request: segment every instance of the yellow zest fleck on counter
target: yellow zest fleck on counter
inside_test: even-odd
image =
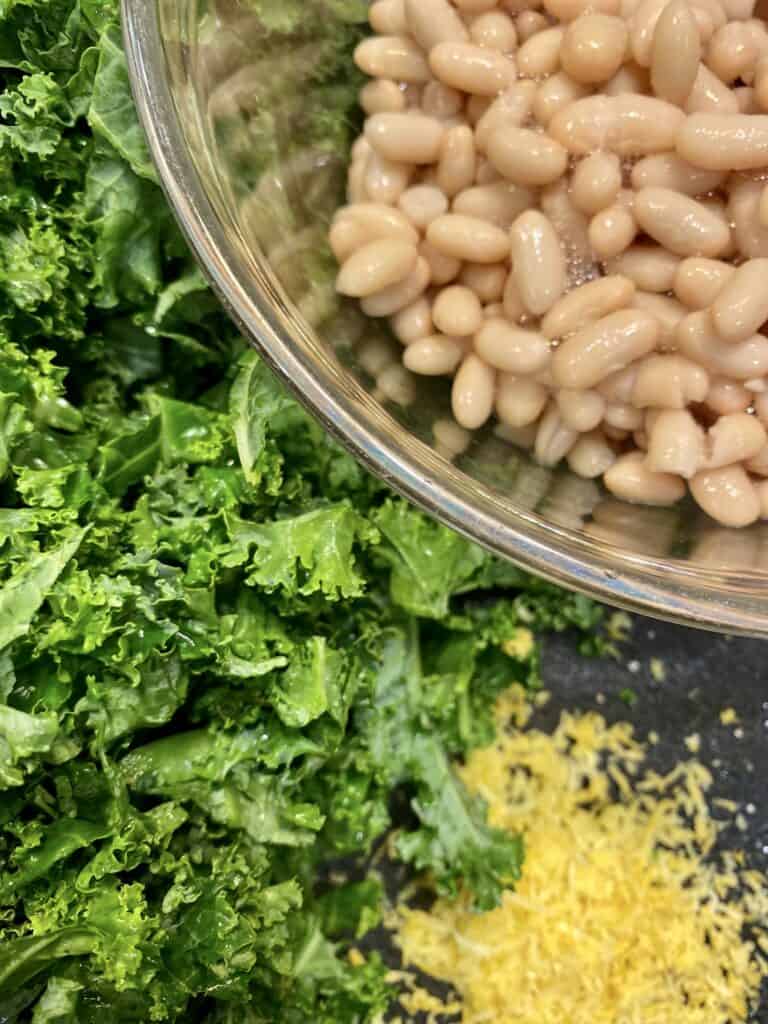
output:
[[[499,739],[495,746],[474,753],[461,771],[468,786],[486,798],[492,824],[525,835],[527,853],[522,880],[497,909],[485,914],[472,913],[467,902],[438,901],[430,912],[401,908],[398,933],[405,961],[438,978],[451,982],[463,999],[463,1024],[735,1024],[746,1020],[768,967],[759,949],[765,950],[768,903],[765,877],[744,867],[745,858],[736,852],[712,856],[719,826],[710,816],[706,796],[712,777],[697,761],[681,763],[665,776],[642,770],[645,750],[626,723],[609,726],[599,714],[563,715],[554,734],[508,728],[508,722],[524,728],[530,715],[521,690],[512,690],[498,703]],[[754,941],[747,937],[750,927],[758,929]]]

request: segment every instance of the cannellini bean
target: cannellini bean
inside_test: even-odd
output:
[[[516,129],[507,127],[502,131],[495,132],[489,139],[486,147],[489,160],[504,177],[515,184],[523,186],[539,186],[547,184],[561,177],[567,167],[568,153],[558,142],[543,133],[523,128]]]
[[[340,272],[337,281],[337,290],[344,295],[356,297],[363,297],[371,295],[401,281],[408,276],[415,267],[418,256],[417,248],[410,242],[397,238],[383,238],[369,243],[356,250],[345,263]]]
[[[645,292],[666,293],[672,290],[676,274],[681,261],[676,255],[659,246],[646,244],[638,244],[632,246],[620,255],[608,263],[606,269],[613,274],[620,275],[632,281],[636,287]]]
[[[620,13],[621,7],[620,0],[544,0],[544,7],[548,14],[560,22],[570,22],[589,10],[615,15]]]
[[[541,330],[544,336],[551,339],[565,338],[591,323],[595,322],[608,314],[630,306],[635,292],[634,284],[626,277],[619,275],[610,275],[587,283],[569,292],[556,302],[543,319],[541,323]]]
[[[643,188],[637,194],[634,206],[634,216],[645,232],[670,251],[683,256],[703,256],[714,257],[726,250],[730,242],[730,233],[726,224],[702,203],[678,192],[661,188]]]
[[[477,162],[474,137],[471,129],[464,124],[448,128],[442,140],[436,172],[436,184],[447,196],[452,197],[472,184],[475,177]]]
[[[500,373],[496,398],[496,414],[503,424],[515,428],[523,427],[533,423],[538,419],[547,403],[549,395],[547,389],[534,380],[516,377],[514,374]]]
[[[406,348],[403,354],[403,363],[408,370],[421,375],[436,376],[452,374],[465,356],[466,349],[460,338],[444,335],[432,335],[415,341]]]
[[[703,401],[708,392],[710,384],[709,375],[702,367],[680,355],[674,354],[653,354],[638,362],[631,398],[633,404],[639,408],[663,408],[677,410],[685,409],[689,404]]]
[[[573,268],[575,278],[588,278],[592,272],[597,272],[595,257],[590,245],[588,231],[589,221],[571,202],[567,180],[562,178],[541,190],[539,198],[541,210],[548,217],[561,241],[569,266]]]
[[[710,306],[725,284],[735,271],[734,267],[724,261],[694,257],[682,261],[676,271],[672,289],[679,300],[690,309],[702,309]]]
[[[433,322],[443,334],[464,337],[475,334],[481,327],[483,320],[483,310],[476,293],[465,286],[456,285],[442,290],[435,299],[432,311]]]
[[[632,401],[633,391],[638,372],[638,366],[642,365],[642,360],[609,375],[597,385],[597,389],[609,404],[626,404]]]
[[[694,476],[689,484],[692,496],[701,508],[714,519],[726,526],[737,527],[744,527],[756,521],[760,514],[760,503],[757,492],[744,469],[736,464],[722,468],[702,471]]]
[[[451,42],[468,42],[469,34],[461,18],[449,0],[405,0],[404,9],[407,29],[422,49],[427,53],[440,43]]]
[[[553,26],[540,31],[524,42],[517,51],[517,66],[519,74],[523,77],[534,79],[538,79],[556,72],[559,65],[564,29],[559,26]]]
[[[704,400],[707,407],[718,415],[728,415],[733,413],[744,412],[748,409],[752,401],[752,393],[740,383],[723,378],[713,378]]]
[[[709,315],[705,310],[689,314],[678,325],[677,339],[679,350],[689,358],[699,363],[715,374],[741,381],[764,376],[768,371],[768,338],[758,334],[735,344],[723,342],[716,334]]]
[[[569,78],[563,71],[559,71],[549,77],[538,86],[533,103],[533,114],[539,124],[546,127],[555,113],[577,100],[587,95],[587,89],[583,86]]]
[[[691,164],[710,170],[744,170],[763,167],[768,163],[768,115],[697,113],[688,117],[679,132],[676,149],[679,155]]]
[[[417,185],[406,190],[400,197],[398,203],[399,208],[412,224],[422,231],[434,220],[448,211],[448,200],[444,193],[439,189],[433,186],[423,185]]]
[[[508,270],[506,264],[482,264],[466,263],[459,276],[460,283],[474,292],[482,303],[493,303],[499,301],[503,294],[508,275]]]
[[[764,112],[768,112],[768,54],[763,54],[756,63],[753,83],[756,105]]]
[[[673,505],[685,495],[685,485],[681,477],[663,472],[655,472],[646,465],[645,452],[632,452],[619,457],[605,473],[603,479],[608,490],[619,498],[629,502],[658,506]]]
[[[602,421],[606,407],[605,399],[596,391],[561,389],[556,392],[555,398],[561,418],[567,427],[580,433],[586,433],[595,429]]]
[[[745,461],[744,465],[748,472],[759,476],[768,477],[768,444],[766,444],[755,456]]]
[[[679,323],[687,313],[686,308],[675,299],[667,296],[638,290],[635,295],[634,302],[635,306],[646,311],[656,317],[660,330],[657,346],[661,351],[667,351],[676,348],[676,334]]]
[[[571,197],[576,208],[585,214],[591,216],[612,205],[620,192],[622,184],[622,169],[618,158],[614,153],[596,152],[580,160],[573,173],[571,184]]]
[[[465,110],[467,119],[469,123],[472,127],[476,127],[494,101],[490,96],[471,95],[467,101]]]
[[[733,224],[733,235],[740,254],[747,258],[768,257],[768,229],[761,224],[759,214],[759,207],[764,186],[762,182],[746,178],[732,179],[729,183],[728,213]]]
[[[413,173],[413,168],[409,165],[395,163],[384,158],[373,150],[366,161],[363,182],[366,198],[374,203],[389,204],[396,203],[400,196],[408,186]]]
[[[514,273],[510,272],[507,276],[503,291],[503,299],[502,306],[504,314],[510,321],[514,323],[521,322],[527,318],[527,312],[518,288]]]
[[[589,12],[581,15],[569,24],[562,40],[560,59],[563,69],[573,80],[583,84],[593,84],[607,81],[618,71],[624,60],[628,42],[628,30],[625,22],[618,17],[600,13]]]
[[[653,350],[659,335],[659,326],[657,318],[639,309],[624,309],[611,314],[583,328],[562,343],[553,355],[552,369],[555,380],[560,387],[571,388],[591,388],[611,374],[622,369]]]
[[[480,186],[497,183],[503,180],[501,176],[489,161],[483,157],[478,159],[477,169],[474,184]]]
[[[725,116],[739,112],[738,100],[732,91],[703,64],[700,64],[694,83],[685,104],[685,109],[688,114],[703,113],[717,113]]]
[[[653,472],[662,473],[670,473],[688,480],[703,466],[705,455],[705,438],[703,429],[687,410],[662,410],[655,419],[650,433],[646,461],[647,468]]]
[[[589,224],[588,235],[590,244],[596,255],[604,260],[610,260],[624,251],[630,246],[637,234],[637,223],[631,211],[622,205],[615,203],[594,215]]]
[[[452,407],[454,416],[459,425],[469,430],[477,429],[485,424],[493,411],[496,383],[496,372],[474,354],[469,354],[464,359],[453,381],[452,394]]]
[[[446,214],[432,222],[427,231],[427,241],[439,251],[460,260],[466,260],[478,263],[495,263],[506,258],[509,254],[510,244],[506,233],[496,226],[477,218],[454,214]]]
[[[549,219],[542,213],[531,210],[517,218],[510,231],[513,274],[521,297],[526,308],[534,315],[541,316],[551,308],[565,290],[566,278],[565,260],[559,239]]]
[[[393,316],[390,322],[393,332],[398,340],[405,346],[420,338],[426,337],[433,333],[432,307],[430,301],[425,297],[421,297],[402,309]]]
[[[385,112],[401,112],[405,110],[405,99],[401,90],[395,82],[387,79],[377,79],[367,83],[361,90],[360,97],[360,104],[367,115]]]
[[[549,134],[575,155],[586,155],[598,149],[610,150],[622,156],[643,155],[673,149],[685,116],[679,108],[660,99],[633,94],[623,94],[616,96],[596,95],[577,100],[554,115],[549,124]]]
[[[579,438],[578,432],[568,427],[561,418],[556,405],[551,405],[541,418],[534,447],[534,457],[543,466],[554,466],[567,454]]]
[[[550,348],[548,340],[535,331],[512,325],[503,319],[488,319],[483,325],[476,335],[474,341],[475,352],[488,364],[502,371],[522,375],[534,374],[541,370],[548,364],[550,357]]]
[[[419,248],[420,255],[427,265],[429,272],[429,283],[435,286],[442,286],[454,281],[461,271],[462,265],[460,260],[434,247],[429,242],[423,241]]]
[[[395,163],[412,164],[430,164],[437,161],[445,130],[444,125],[438,120],[413,111],[401,113],[380,113],[368,118],[365,128],[365,135],[371,145],[380,156]]]
[[[516,218],[534,203],[534,196],[531,190],[503,182],[499,182],[489,185],[475,186],[465,190],[455,197],[452,207],[454,213],[474,217],[491,222],[501,228],[508,229]]]
[[[706,54],[706,63],[716,76],[726,83],[732,82],[754,67],[758,54],[757,46],[752,35],[746,26],[738,22],[730,22],[717,29],[709,41]]]
[[[422,113],[440,120],[450,120],[457,117],[463,110],[464,98],[462,93],[436,81],[432,81],[425,86],[422,94],[421,103]]]
[[[617,96],[627,94],[641,94],[650,92],[650,80],[648,70],[632,62],[628,62],[601,88],[604,94],[610,96]]]
[[[470,26],[470,38],[475,44],[504,53],[509,53],[515,50],[517,46],[517,33],[514,22],[508,15],[501,11],[490,11],[475,17]]]
[[[499,0],[453,0],[460,11],[468,15],[475,15],[489,11],[497,6]]]
[[[399,239],[415,245],[418,241],[418,234],[405,216],[391,207],[383,204],[359,203],[340,208],[335,217],[329,235],[331,247],[338,262],[343,263],[358,249],[371,242],[381,239],[390,238]]]
[[[457,424],[452,418],[437,419],[432,427],[433,435],[437,446],[447,454],[454,456],[462,454],[468,449],[471,443],[471,435]]]
[[[550,23],[546,17],[540,11],[534,10],[523,10],[518,15],[516,21],[516,28],[519,45],[525,42],[531,37],[541,31],[549,27]]]
[[[367,169],[367,159],[361,160],[354,160],[350,166],[347,178],[347,184],[346,195],[349,203],[356,203],[365,201],[368,197],[365,185]]]
[[[363,299],[361,303],[361,308],[366,315],[373,317],[386,317],[391,316],[412,303],[423,294],[430,280],[430,273],[429,266],[423,258],[419,258],[415,267],[409,275],[401,281]]]
[[[395,362],[392,348],[384,339],[376,338],[367,341],[359,347],[358,360],[362,369],[375,379],[383,370]]]
[[[428,63],[422,51],[415,42],[403,36],[379,36],[366,39],[357,46],[354,55],[354,59],[358,67],[366,74],[375,78],[386,78],[402,82],[421,83],[429,81],[432,76]]]
[[[407,33],[408,29],[405,16],[404,0],[377,0],[371,6],[369,12],[369,22],[374,31],[382,35],[401,35]]]
[[[637,162],[632,169],[631,176],[632,187],[637,191],[647,187],[660,187],[691,196],[697,196],[711,192],[719,188],[725,179],[725,172],[702,170],[687,163],[674,153],[663,153],[645,157]]]
[[[712,317],[715,328],[720,338],[728,342],[738,342],[746,339],[757,332],[768,319],[768,258],[749,260],[740,266],[724,285],[714,302],[712,308]]]
[[[510,57],[471,43],[459,42],[442,42],[432,48],[429,53],[429,65],[436,78],[450,87],[476,95],[485,96],[494,96],[515,81],[515,65]]]
[[[616,452],[607,441],[602,433],[596,431],[582,436],[578,439],[567,455],[567,461],[570,469],[579,476],[589,479],[593,479],[601,476],[612,466],[616,459]]]
[[[759,221],[762,228],[768,228],[768,186],[764,186],[760,196],[758,212]]]
[[[762,451],[768,441],[768,434],[758,418],[743,412],[724,415],[710,428],[707,435],[708,449],[704,468],[715,469],[736,463],[741,463],[754,458]]]
[[[532,109],[536,93],[536,84],[528,81],[518,81],[506,89],[489,104],[475,126],[475,143],[480,152],[486,152],[487,146],[492,137],[508,129],[518,127],[527,120]]]
[[[686,0],[672,0],[662,11],[655,26],[652,39],[650,71],[653,91],[659,97],[681,106],[690,94],[697,75],[701,54],[701,44],[697,23]]]
[[[413,376],[402,365],[392,364],[383,370],[376,379],[376,388],[373,393],[377,400],[384,402],[388,401],[406,407],[414,402],[416,395],[416,388]]]
[[[503,423],[498,423],[494,429],[494,435],[500,439],[506,441],[515,446],[525,450],[529,450],[533,448],[538,427],[537,423],[535,422],[523,427],[513,427]],[[546,487],[544,487],[544,493],[546,493]]]
[[[635,7],[629,20],[630,34],[630,51],[635,62],[639,65],[647,68],[651,66],[653,39],[656,25],[669,0],[642,0]]]

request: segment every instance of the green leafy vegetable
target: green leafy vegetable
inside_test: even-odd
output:
[[[348,963],[343,944],[378,922],[381,892],[372,880],[317,892],[318,867],[341,854],[365,854],[389,826],[392,790],[404,792],[415,815],[398,833],[399,853],[449,894],[465,885],[481,907],[492,906],[521,869],[521,843],[488,827],[483,806],[461,786],[450,760],[492,737],[492,698],[512,681],[538,685],[537,649],[517,655],[511,641],[520,627],[595,632],[599,611],[496,560],[393,497],[334,444],[279,386],[220,310],[186,251],[156,182],[131,101],[114,0],[17,0],[0,6],[0,732],[0,1017],[29,1024],[185,1022],[205,1024],[344,1024],[376,1019],[391,995],[379,959]],[[265,95],[279,88],[281,73],[310,80],[295,137],[341,154],[351,141],[358,77],[348,57],[368,13],[364,0],[323,0],[308,13],[303,0],[253,0],[275,73],[260,76]],[[259,176],[275,156],[254,118],[250,175]],[[281,55],[297,45],[308,60],[286,62]],[[292,213],[275,197],[289,232]]]

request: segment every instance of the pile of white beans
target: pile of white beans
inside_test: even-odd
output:
[[[347,203],[334,218],[329,239],[340,266],[338,292],[359,299],[366,315],[387,318],[403,349],[403,365],[414,374],[452,377],[453,423],[442,424],[446,439],[459,451],[462,437],[496,416],[500,434],[551,467],[564,459],[576,474],[602,479],[611,493],[630,502],[671,506],[689,492],[705,512],[727,526],[741,527],[768,515],[768,338],[762,332],[768,311],[768,29],[754,14],[755,0],[375,0],[369,11],[375,35],[359,45],[354,60],[372,79],[360,92],[366,128],[352,149]]]

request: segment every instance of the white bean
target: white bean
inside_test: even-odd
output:
[[[761,509],[757,491],[742,466],[733,465],[718,469],[701,471],[689,482],[692,496],[702,509],[715,520],[726,526],[737,527],[747,526],[758,519]]]
[[[412,224],[421,230],[426,229],[430,223],[438,217],[446,213],[448,209],[448,199],[438,187],[426,185],[417,185],[406,190],[400,197],[398,201],[399,208]]]
[[[726,250],[730,242],[730,233],[726,224],[702,203],[678,192],[661,188],[643,188],[637,194],[634,206],[634,215],[643,230],[668,250],[682,256],[700,256],[715,257]]]
[[[502,131],[495,132],[489,139],[486,147],[489,160],[504,177],[515,184],[523,186],[540,186],[552,182],[561,177],[567,167],[568,153],[558,142],[543,133],[523,128],[515,129],[507,127]]]
[[[703,64],[700,63],[695,81],[686,101],[685,110],[688,114],[703,113],[715,113],[723,115],[735,114],[739,112],[738,100],[732,91]]]
[[[541,316],[551,308],[565,290],[566,278],[565,260],[559,239],[549,219],[541,213],[533,210],[523,214],[513,223],[510,234],[513,272],[520,295],[526,308],[534,315]]]
[[[455,280],[462,268],[462,264],[460,260],[434,247],[429,242],[423,241],[419,248],[419,252],[429,269],[429,283],[435,286],[443,286]]]
[[[752,393],[740,383],[729,379],[716,377],[712,379],[704,401],[708,409],[721,416],[746,411],[752,402]]]
[[[719,188],[725,179],[725,173],[721,171],[706,171],[688,164],[674,153],[662,153],[645,157],[637,162],[632,169],[631,176],[632,187],[638,191],[647,187],[660,187],[692,196],[697,196],[709,193]]]
[[[607,81],[618,71],[624,60],[628,42],[628,30],[625,22],[619,17],[589,11],[581,15],[569,24],[562,40],[560,59],[563,69],[573,80],[583,84],[593,84]]]
[[[369,23],[376,33],[383,35],[402,35],[407,33],[404,5],[404,0],[377,0],[371,6],[369,12]]]
[[[571,194],[574,205],[583,213],[591,216],[611,205],[616,199],[622,187],[622,169],[616,153],[596,152],[580,160],[573,173],[571,185]]]
[[[712,307],[712,316],[714,325],[719,337],[728,342],[738,342],[746,339],[757,332],[768,319],[768,258],[752,259],[741,265],[729,279],[718,294]]]
[[[553,356],[552,367],[554,377],[559,387],[572,388],[591,388],[612,374],[652,351],[656,344],[659,333],[658,319],[639,309],[625,309],[611,314],[583,328],[562,343]]]
[[[652,39],[650,68],[652,89],[657,96],[681,106],[690,94],[697,76],[701,54],[701,46],[699,32],[695,19],[686,0],[672,0],[663,10],[655,26]]]
[[[709,430],[707,435],[708,447],[705,468],[714,469],[733,464],[745,462],[756,457],[762,450],[768,441],[768,434],[758,418],[743,412],[723,415]]]
[[[531,190],[503,182],[498,182],[492,184],[472,187],[465,190],[455,197],[452,207],[454,213],[474,217],[488,221],[503,229],[508,229],[519,215],[534,204],[534,195]]]
[[[567,455],[567,461],[571,470],[579,476],[589,479],[593,479],[601,476],[612,466],[616,459],[616,452],[607,441],[602,433],[597,431],[582,436],[578,439]]]
[[[496,371],[483,362],[476,354],[469,354],[463,361],[454,379],[452,390],[452,405],[454,417],[461,427],[471,430],[478,429],[487,421],[493,411],[496,383]]]
[[[729,181],[728,213],[733,225],[733,235],[740,254],[748,258],[768,257],[768,229],[760,222],[759,209],[764,183],[745,177],[740,179],[737,177]]]
[[[680,260],[676,255],[657,245],[640,244],[632,246],[620,255],[608,263],[607,268],[612,274],[620,275],[631,280],[637,288],[647,292],[666,293],[672,290]]]
[[[384,112],[401,112],[405,110],[405,99],[401,90],[395,82],[387,79],[377,79],[368,83],[361,89],[360,98],[360,104],[366,114],[371,115]]]
[[[533,113],[536,119],[542,126],[546,127],[555,113],[577,100],[587,95],[587,89],[583,86],[569,78],[562,70],[551,75],[538,86],[533,103]]]
[[[673,290],[678,299],[690,309],[698,310],[708,307],[713,303],[725,284],[735,271],[734,267],[722,261],[693,257],[681,262],[675,274]]]
[[[507,265],[503,263],[495,264],[482,264],[466,263],[462,269],[459,279],[460,283],[474,292],[482,303],[493,303],[501,300],[504,290],[508,275]]]
[[[486,152],[488,144],[492,137],[511,129],[521,126],[527,119],[531,111],[537,90],[534,82],[518,81],[503,92],[490,104],[477,123],[475,131],[475,140],[477,148],[482,152]]]
[[[455,214],[446,214],[432,222],[427,231],[427,241],[438,250],[457,259],[480,263],[495,263],[508,257],[510,248],[510,243],[506,233],[494,225],[476,218]]]
[[[466,350],[461,339],[444,335],[434,335],[416,340],[405,349],[403,355],[403,363],[407,369],[419,375],[434,376],[451,375],[465,356]]]
[[[541,322],[541,330],[544,336],[551,339],[564,338],[611,313],[631,305],[635,290],[633,282],[626,277],[613,275],[596,279],[568,292],[551,308]]]
[[[467,42],[469,35],[462,19],[448,0],[405,0],[405,14],[408,30],[424,51],[428,52],[439,43],[450,42]]]
[[[473,43],[486,48],[497,50],[503,53],[509,53],[515,50],[517,46],[517,32],[513,21],[508,15],[501,11],[490,11],[475,17],[470,26],[470,36]]]
[[[386,238],[400,239],[415,245],[418,241],[418,234],[405,216],[385,204],[359,203],[343,207],[336,214],[329,235],[331,247],[338,262],[343,263],[358,249],[373,241]]]
[[[456,285],[442,290],[435,299],[432,311],[433,320],[438,329],[445,334],[463,337],[475,334],[481,327],[483,320],[483,310],[477,295],[466,286]]]
[[[534,79],[539,79],[555,72],[559,65],[564,29],[560,26],[553,26],[540,31],[524,42],[517,51],[517,66],[519,74],[523,77]]]
[[[633,94],[623,94],[616,96],[591,96],[576,101],[555,114],[549,124],[549,133],[571,152],[577,155],[587,155],[599,149],[611,150],[622,156],[643,155],[673,149],[685,116],[679,108],[662,100],[652,97]]]
[[[554,466],[564,458],[579,438],[578,432],[568,427],[561,418],[557,406],[553,404],[542,416],[537,433],[534,448],[534,456],[537,462],[545,466]]]
[[[653,426],[650,431],[646,464],[651,471],[661,473],[670,473],[688,480],[692,478],[704,464],[705,450],[704,431],[687,410],[664,410],[655,418]]]
[[[471,43],[457,42],[442,42],[432,48],[429,53],[429,65],[436,78],[452,88],[480,96],[495,96],[515,81],[515,64],[510,57]]]
[[[588,233],[589,221],[571,202],[567,179],[564,177],[541,190],[539,198],[541,210],[548,217],[560,240],[574,278],[585,279],[589,277],[592,271],[596,272],[595,257],[590,245]]]
[[[590,221],[588,235],[591,246],[597,256],[604,260],[614,259],[631,245],[637,234],[637,222],[632,212],[623,205],[617,202],[595,214]]]
[[[638,362],[631,399],[634,405],[640,408],[654,407],[680,410],[685,408],[691,403],[702,402],[706,396],[710,385],[709,375],[702,367],[680,355],[674,354],[657,355],[653,354]]]
[[[711,170],[744,170],[763,167],[768,163],[768,115],[697,113],[687,118],[681,128],[677,140],[677,152],[683,159],[696,166]]]
[[[438,120],[413,111],[401,113],[384,113],[376,114],[366,120],[365,135],[371,145],[380,156],[395,163],[410,164],[431,164],[437,160],[445,130],[444,125]]]
[[[356,297],[363,297],[371,295],[401,281],[408,276],[415,267],[418,256],[417,248],[411,243],[398,238],[384,238],[368,243],[355,251],[344,264],[337,279],[337,290],[344,295]]]
[[[458,125],[448,129],[443,136],[436,173],[436,183],[447,196],[452,197],[473,183],[476,171],[476,157],[474,137],[471,129],[465,125]]]
[[[537,332],[510,324],[504,319],[488,319],[483,325],[476,335],[474,341],[475,351],[485,362],[501,371],[521,375],[535,374],[546,367],[550,358],[550,348],[548,340]]]
[[[395,204],[408,185],[413,173],[413,168],[409,165],[391,162],[372,150],[366,162],[363,182],[366,198],[374,203]]]
[[[430,302],[426,297],[422,297],[402,309],[393,316],[390,322],[393,332],[398,340],[405,346],[420,338],[426,337],[433,333],[432,307]]]
[[[519,378],[512,374],[500,373],[496,398],[496,414],[503,424],[515,428],[523,427],[533,423],[538,419],[547,403],[549,397],[547,389],[535,381],[527,378]]]
[[[361,308],[366,315],[373,317],[386,317],[391,316],[412,303],[422,295],[430,281],[430,273],[428,265],[423,258],[419,258],[414,269],[405,279],[363,299],[361,303]]]
[[[768,339],[760,334],[734,344],[723,342],[716,334],[709,315],[704,310],[690,314],[681,321],[678,328],[677,340],[680,351],[689,358],[716,374],[742,381],[764,376],[768,371]]]
[[[354,59],[358,67],[365,73],[374,78],[386,78],[402,82],[421,83],[429,81],[432,76],[424,54],[415,42],[403,36],[379,36],[367,39],[360,43],[355,50]]]
[[[669,351],[676,349],[676,334],[678,326],[687,313],[686,308],[675,299],[667,296],[638,290],[635,295],[634,305],[656,317],[660,329],[657,346],[660,351]]]
[[[603,479],[608,490],[619,498],[629,502],[657,506],[673,505],[685,495],[685,484],[680,477],[662,472],[655,472],[647,467],[644,452],[631,452],[618,458],[615,462],[605,473]]]
[[[559,389],[555,396],[560,415],[564,423],[570,428],[580,433],[586,433],[595,429],[602,421],[606,407],[605,399],[596,391]]]

